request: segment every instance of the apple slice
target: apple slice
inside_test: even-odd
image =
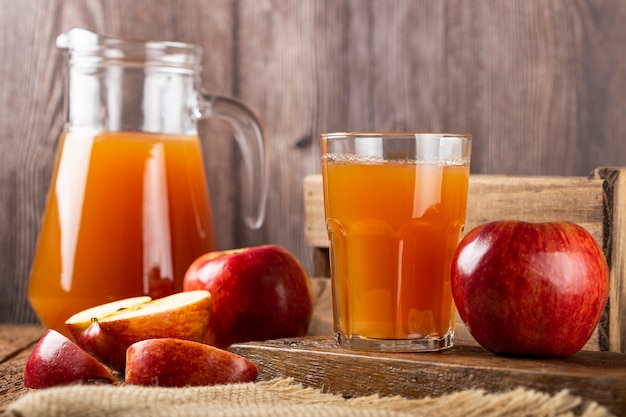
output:
[[[31,388],[42,388],[79,382],[104,382],[115,383],[116,379],[107,368],[65,336],[54,330],[49,329],[44,334],[34,348],[27,361],[24,373],[24,386]]]
[[[212,313],[212,302],[211,295],[207,290],[188,291],[153,300],[148,296],[125,299],[87,309],[72,316],[65,323],[76,343],[103,363],[120,372],[124,372],[126,350],[131,344],[146,339],[170,337],[198,341],[202,341],[207,331]]]
[[[248,359],[234,353],[201,343],[171,338],[142,340],[130,346],[127,351],[125,378],[126,383],[150,386],[159,386],[174,387],[208,385],[249,382],[255,381],[258,373],[256,365]]]

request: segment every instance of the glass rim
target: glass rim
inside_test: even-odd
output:
[[[400,138],[410,138],[414,139],[419,137],[458,138],[470,140],[473,138],[472,134],[462,133],[440,132],[390,132],[392,131],[370,132],[366,131],[360,132],[357,131],[353,132],[332,132],[319,134],[323,139],[344,139],[360,137]]]
[[[377,162],[384,161],[414,161],[424,163],[469,164],[471,158],[472,134],[439,133],[397,132],[337,132],[322,134],[320,143],[323,158],[336,162],[345,161]]]

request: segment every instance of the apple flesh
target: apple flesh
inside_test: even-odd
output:
[[[49,329],[42,336],[31,353],[26,364],[24,374],[24,386],[37,389],[80,382],[100,382],[115,383],[116,379],[107,368],[65,336],[54,330]]]
[[[146,339],[171,337],[201,342],[207,331],[211,317],[212,307],[211,294],[206,291],[183,292],[153,300],[149,297],[135,297],[101,305],[79,312],[68,319],[65,324],[77,344],[100,361],[118,372],[124,372],[126,350],[131,344]]]
[[[187,271],[183,283],[183,291],[203,289],[211,292],[213,303],[212,320],[203,342],[224,349],[233,343],[291,337],[306,336],[312,315],[313,307],[312,293],[310,279],[301,264],[291,252],[277,245],[264,245],[234,250],[210,252],[201,256],[193,262]]]
[[[476,227],[462,239],[455,253],[451,273],[452,294],[460,316],[477,342],[494,354],[544,357],[567,357],[579,351],[590,338],[602,315],[608,298],[609,283],[607,262],[598,244],[586,230],[577,224],[566,222],[531,223],[518,221],[496,221]]]
[[[168,338],[151,339],[138,342],[130,346],[127,351],[125,378],[126,383],[142,385],[173,387],[211,385],[250,382],[255,381],[258,373],[256,365],[249,360],[234,353],[201,343],[184,340]]]

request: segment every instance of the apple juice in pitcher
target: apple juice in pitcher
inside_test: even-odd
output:
[[[242,204],[243,214],[249,227],[258,228],[263,223],[267,190],[266,145],[261,123],[246,105],[232,98],[201,92],[202,50],[196,45],[177,42],[148,42],[110,38],[80,29],[72,29],[57,37],[57,47],[69,53],[66,89],[66,123],[60,138],[59,147],[31,270],[28,292],[29,301],[43,325],[68,335],[64,323],[70,316],[89,307],[124,298],[145,295],[157,298],[181,291],[185,271],[197,257],[216,248],[206,176],[197,124],[200,119],[218,116],[231,124],[243,158]]]
[[[113,132],[93,134],[71,132],[63,135],[60,144],[60,154],[48,199],[48,206],[41,225],[39,245],[32,266],[29,294],[32,305],[47,326],[62,329],[65,320],[74,313],[97,304],[142,294],[157,298],[182,290],[182,281],[174,278],[183,276],[188,266],[200,255],[215,248],[212,220],[198,137],[153,134],[138,132]]]

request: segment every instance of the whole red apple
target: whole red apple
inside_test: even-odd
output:
[[[579,351],[589,339],[599,321],[607,301],[609,286],[607,262],[598,244],[586,230],[577,224],[566,222],[531,223],[518,221],[497,221],[478,226],[469,232],[460,242],[453,259],[451,278],[452,293],[460,316],[477,342],[488,350],[496,354],[548,357],[567,357]]]
[[[24,373],[24,386],[31,388],[42,388],[79,382],[91,382],[104,381],[115,384],[116,379],[108,369],[89,354],[65,336],[54,330],[48,329],[36,344],[27,361]]]
[[[163,386],[174,387],[208,385],[249,382],[255,381],[258,371],[256,365],[248,359],[234,353],[205,344],[191,341],[172,338],[142,340],[128,347],[125,372],[125,379],[126,383],[153,386]]]
[[[204,339],[205,343],[221,348],[225,348],[234,343],[240,342],[264,340],[287,337],[305,336],[312,316],[313,305],[311,285],[308,275],[301,264],[291,252],[277,245],[264,245],[234,250],[209,252],[203,255],[193,262],[186,273],[183,283],[183,291],[202,289],[211,292],[213,308],[209,329]]]

